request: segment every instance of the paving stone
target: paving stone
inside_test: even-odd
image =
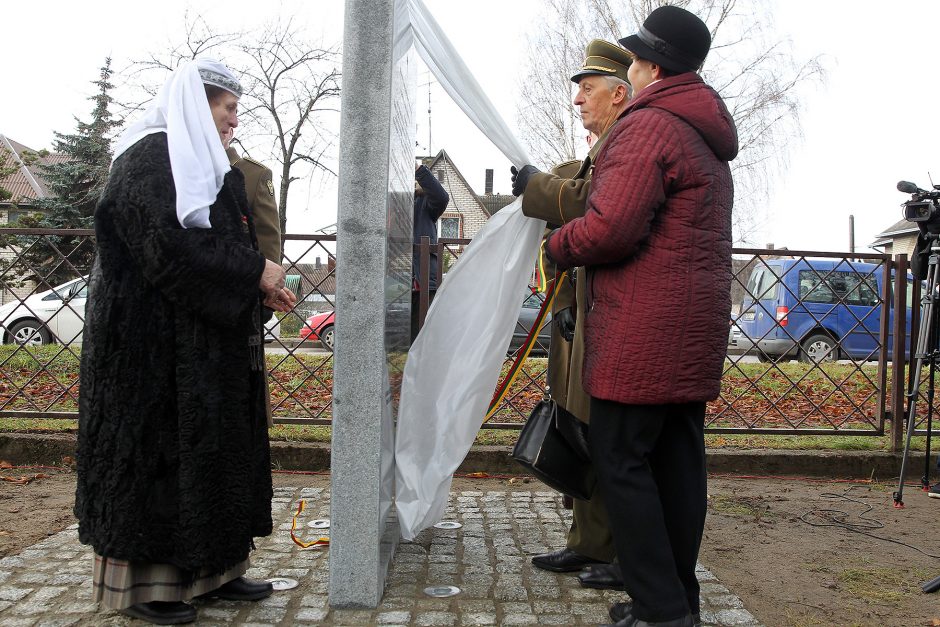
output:
[[[415,625],[423,627],[449,626],[457,624],[457,619],[456,613],[435,611],[433,612],[423,612],[418,614],[415,618]]]
[[[0,600],[9,601],[18,601],[24,598],[32,592],[32,588],[24,588],[9,586],[4,587],[0,587]]]
[[[405,611],[390,611],[388,612],[382,612],[377,615],[375,621],[378,625],[399,624],[406,624],[410,622],[411,618],[411,612]]]
[[[277,607],[256,607],[249,613],[248,617],[249,621],[275,624],[279,623],[283,619],[287,612],[287,608]]]
[[[725,595],[730,593],[727,588],[719,583],[715,582],[708,582],[706,583],[700,583],[700,589],[701,595],[709,597],[716,595]]]
[[[294,614],[293,618],[297,621],[304,622],[311,622],[321,624],[326,618],[328,614],[328,609],[324,608],[306,608],[300,610]]]
[[[460,616],[460,625],[497,625],[497,618],[495,614],[483,613],[462,613]]]
[[[532,625],[535,621],[535,616],[528,613],[520,613],[516,614],[505,614],[500,622],[501,625]]]
[[[732,594],[725,594],[723,595],[717,595],[709,597],[708,600],[709,604],[721,608],[732,608],[743,609],[743,604],[739,597]]]
[[[74,616],[67,616],[45,617],[42,618],[36,623],[37,627],[66,627],[79,624],[83,620],[83,616]]]
[[[204,619],[210,619],[228,622],[233,622],[239,613],[238,609],[215,607],[200,607],[198,611],[200,622]]]
[[[43,585],[49,583],[53,577],[51,574],[42,572],[26,572],[16,576],[16,584],[32,584]]]
[[[724,626],[746,626],[757,625],[755,618],[746,609],[725,609],[712,612],[703,609],[701,612],[703,622],[715,623]]]

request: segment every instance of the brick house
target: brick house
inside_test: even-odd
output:
[[[490,216],[480,198],[471,187],[445,150],[440,150],[436,156],[419,157],[420,161],[429,168],[450,196],[448,206],[438,222],[439,236],[446,238],[463,238],[472,239],[485,223]]]
[[[13,170],[9,174],[0,177],[0,187],[11,193],[10,198],[0,200],[0,227],[14,226],[18,219],[28,214],[42,211],[37,205],[39,200],[53,196],[42,176],[42,166],[61,162],[68,158],[63,155],[32,150],[0,133],[0,167],[1,171]],[[41,287],[33,281],[9,281],[5,280],[0,283],[0,304],[4,304],[13,300],[25,298]],[[15,261],[18,255],[17,249],[12,246],[5,246],[0,251],[0,266],[5,267]]]
[[[5,170],[12,166],[15,170],[10,174],[0,178],[0,186],[13,194],[9,199],[0,200],[0,225],[4,226],[15,223],[19,217],[31,212],[39,211],[36,201],[52,196],[41,174],[42,166],[64,161],[67,157],[53,153],[40,153],[0,134],[0,164]]]
[[[890,255],[906,254],[910,257],[914,249],[916,242],[919,230],[917,225],[909,221],[902,219],[875,236],[876,240],[869,246]]]

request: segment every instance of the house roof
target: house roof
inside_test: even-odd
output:
[[[336,289],[335,271],[329,262],[325,264],[320,264],[318,258],[318,263],[299,263],[295,264],[291,267],[286,268],[288,275],[300,274],[299,296],[309,294],[313,292],[319,292],[326,295],[335,295]]]
[[[879,239],[886,237],[907,234],[918,231],[918,227],[916,224],[904,219],[902,219],[875,236]]]
[[[876,235],[876,240],[868,246],[872,248],[880,247],[890,243],[899,236],[904,236],[916,234],[919,228],[916,224],[904,219],[902,219]]]
[[[41,174],[41,166],[63,162],[68,158],[64,155],[51,153],[41,156],[28,166],[24,162],[23,156],[25,152],[39,153],[0,133],[0,163],[4,168],[10,165],[17,166],[16,171],[5,177],[0,177],[0,186],[9,191],[13,196],[2,204],[16,203],[24,205],[32,204],[36,200],[52,196]]]
[[[435,165],[443,161],[445,161],[449,163],[467,190],[469,190],[476,201],[477,208],[484,213],[488,217],[492,215],[480,198],[474,191],[456,165],[451,157],[447,154],[445,150],[441,149],[436,156],[418,157],[427,167],[433,171]],[[463,212],[469,208],[457,207],[458,211]]]

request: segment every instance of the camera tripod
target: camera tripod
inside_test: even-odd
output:
[[[930,447],[936,366],[940,352],[940,314],[936,306],[940,296],[940,228],[936,228],[940,221],[940,186],[934,184],[931,191],[921,189],[909,181],[900,181],[897,185],[898,191],[911,194],[911,200],[902,204],[902,215],[907,221],[917,224],[926,246],[920,249],[921,237],[912,255],[912,268],[914,261],[922,262],[925,255],[929,254],[927,263],[926,282],[921,301],[923,306],[915,353],[916,361],[912,385],[908,397],[907,435],[902,460],[898,489],[893,495],[895,508],[904,508],[903,493],[906,468],[916,417],[916,410],[922,371],[925,361],[929,364],[929,385],[927,395],[927,436],[925,450],[925,468],[921,483],[924,490],[929,490],[930,458]],[[940,576],[920,584],[924,593],[931,593],[940,590]]]
[[[929,252],[927,278],[921,301],[923,306],[918,332],[912,385],[908,394],[908,412],[906,428],[906,439],[902,460],[898,488],[893,495],[895,508],[904,508],[903,497],[904,483],[912,436],[915,428],[916,410],[923,367],[925,363],[929,366],[927,398],[927,421],[924,474],[920,477],[923,490],[929,489],[930,463],[930,443],[931,439],[935,376],[940,353],[938,342],[940,338],[940,312],[937,307],[940,295],[940,234],[928,232],[926,236],[928,240]],[[940,576],[921,584],[924,593],[936,592],[940,587]],[[896,337],[894,341],[903,341]]]

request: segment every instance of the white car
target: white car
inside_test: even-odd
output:
[[[0,328],[4,344],[49,344],[54,342],[65,344],[81,343],[84,326],[84,312],[88,294],[88,285],[84,276],[49,290],[32,295],[21,302],[17,300],[0,307]],[[279,320],[273,315],[266,327],[265,341],[270,342],[279,336]]]
[[[17,300],[0,307],[0,323],[4,343],[33,344],[66,343],[80,343],[84,324],[84,311],[88,293],[86,277],[80,277],[49,290],[32,295],[21,302]]]

